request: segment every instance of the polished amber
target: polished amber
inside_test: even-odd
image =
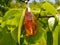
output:
[[[29,36],[36,35],[37,31],[37,20],[35,16],[34,17],[33,13],[28,11],[28,7],[25,12],[24,23],[25,30],[26,32],[26,36]]]

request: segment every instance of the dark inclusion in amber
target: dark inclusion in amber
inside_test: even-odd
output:
[[[37,31],[37,19],[36,18],[30,10],[29,12],[27,7],[26,9],[24,19],[24,25],[26,33],[26,36],[29,36],[36,35]]]

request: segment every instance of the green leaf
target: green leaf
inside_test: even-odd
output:
[[[41,8],[45,10],[47,13],[47,14],[56,15],[56,9],[52,6],[54,5],[49,4],[51,3],[45,2],[42,6]]]
[[[7,26],[5,26],[5,27],[0,29],[0,37],[1,35],[0,40],[0,45],[16,45],[16,43],[12,37],[11,38],[11,34],[8,30]]]
[[[0,40],[1,40],[3,36],[2,32],[2,28],[0,26]]]
[[[15,42],[17,42],[20,43],[20,39],[19,38],[20,38],[20,34],[21,32],[20,31],[21,31],[21,27],[23,22],[24,12],[22,13],[23,10],[22,9],[11,9],[5,13],[4,17],[3,17],[3,23],[2,23],[2,27],[7,26],[10,32],[11,31],[12,38],[15,40]],[[16,27],[20,27],[17,30]],[[19,42],[18,42],[19,39]],[[17,36],[17,35],[19,35]],[[18,37],[19,36],[19,37]]]
[[[60,31],[60,26],[57,25],[54,32],[53,33],[53,45],[58,45],[59,39],[59,32],[60,34],[59,29]]]
[[[0,27],[2,23],[2,17],[0,17]]]
[[[11,35],[15,42],[17,43],[18,37],[17,38],[18,32],[17,28],[18,30],[17,26],[14,30],[14,31],[11,32]]]
[[[47,45],[53,45],[53,33],[51,31],[47,31]]]
[[[22,28],[21,30],[22,26],[25,13],[25,11],[24,9],[20,19],[18,30],[18,41],[19,45],[20,45],[20,36],[21,32]]]
[[[5,23],[9,25],[14,25],[18,26],[18,23],[20,19],[22,12],[22,10],[20,9],[10,9],[10,10],[6,12],[3,18],[3,21],[7,22]]]

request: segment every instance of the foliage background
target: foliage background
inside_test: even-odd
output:
[[[41,1],[37,3],[35,0],[31,3],[30,2],[31,13],[32,11],[35,16],[36,16],[38,23],[38,31],[37,35],[29,37],[26,37],[25,34],[25,30],[23,26],[24,21],[23,23],[24,15],[25,12],[24,11],[26,7],[26,5],[24,1],[25,0],[16,0],[15,2],[12,0],[0,0],[0,45],[20,45],[18,44],[23,45],[52,45],[52,41],[53,41],[53,45],[58,45],[59,43],[58,44],[58,39],[59,35],[58,37],[58,32],[60,25],[55,24],[54,27],[55,25],[57,26],[52,28],[54,28],[54,32],[53,29],[51,32],[48,25],[48,19],[50,18],[38,18],[39,14],[42,16],[53,15],[55,18],[56,13],[56,9],[60,4],[59,0],[55,0],[57,1],[54,3],[53,3],[46,0],[46,1],[41,0],[43,1],[39,0]],[[48,40],[51,39],[51,41]]]

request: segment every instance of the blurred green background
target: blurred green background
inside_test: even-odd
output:
[[[60,30],[59,32],[60,28],[60,23],[59,25],[60,21],[59,23],[58,18],[56,18],[56,13],[60,11],[55,10],[58,9],[56,8],[60,6],[60,0],[30,0],[29,2],[29,6],[31,10],[32,13],[36,16],[38,24],[38,30],[37,35],[28,37],[25,35],[25,31],[23,23],[24,23],[23,19],[24,21],[24,15],[26,7],[25,0],[0,0],[0,45],[60,45]],[[47,18],[38,18],[39,16],[40,13],[40,16],[47,16],[51,15],[54,16],[55,19],[54,26],[52,26],[52,27],[48,25],[48,19],[50,18],[45,17]],[[50,29],[51,27],[51,31]]]

